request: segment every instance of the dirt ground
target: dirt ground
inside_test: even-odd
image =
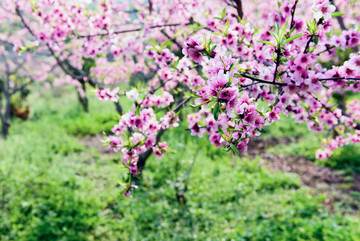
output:
[[[313,161],[306,160],[305,158],[296,156],[284,156],[284,155],[268,153],[267,148],[281,144],[289,144],[290,140],[286,138],[278,139],[269,138],[271,139],[264,140],[258,139],[251,142],[249,146],[248,153],[249,158],[261,157],[260,163],[271,170],[284,172],[295,173],[300,177],[304,186],[310,188],[314,194],[323,194],[327,197],[323,203],[332,211],[336,205],[341,205],[348,208],[349,212],[360,213],[360,208],[359,197],[356,199],[353,194],[360,191],[360,174],[354,175],[346,175],[326,167],[317,166]]]

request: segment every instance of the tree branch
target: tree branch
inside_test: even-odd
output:
[[[360,78],[352,77],[333,77],[329,78],[325,78],[317,79],[320,81],[337,80],[360,80]]]
[[[269,81],[261,79],[245,74],[241,73],[243,74],[239,74],[242,76],[249,79],[262,83],[267,84],[274,85],[285,86],[288,84],[286,83],[277,82]]]
[[[179,47],[179,50],[182,50],[183,47],[182,46],[175,38],[173,38],[167,34],[166,30],[164,28],[163,30],[162,28],[161,33],[169,39],[175,44]]]
[[[137,28],[133,29],[125,30],[115,31],[111,33],[101,33],[89,35],[75,35],[76,38],[85,38],[102,37],[107,36],[113,34],[117,35],[118,34],[128,33],[133,32],[137,32],[143,30],[143,28]],[[150,26],[149,29],[163,28],[168,27],[174,27],[183,25],[184,24],[177,23],[173,23],[175,24],[167,24]],[[184,25],[191,25],[193,23],[188,23]]]
[[[60,68],[64,71],[64,73],[79,81],[83,84],[85,77],[87,78],[87,82],[93,87],[98,87],[99,89],[103,89],[104,87],[100,85],[97,81],[93,79],[89,76],[82,70],[75,67],[66,59],[62,62],[48,42],[46,45],[48,49],[51,54],[55,59]],[[18,7],[16,7],[16,12],[17,14],[20,18],[22,23],[32,36],[36,38],[35,34],[30,27],[26,22],[24,18],[21,14]],[[115,104],[116,109],[119,114],[122,115],[123,111],[121,106],[119,102],[114,102]]]
[[[295,23],[294,22],[294,18],[296,9],[298,2],[298,0],[296,0],[291,10],[291,19],[290,30],[293,28]]]
[[[238,15],[240,19],[242,19],[244,14],[243,11],[242,4],[242,0],[233,0],[233,1],[235,4],[235,6],[234,6],[236,9]]]

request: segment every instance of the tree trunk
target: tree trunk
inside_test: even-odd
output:
[[[80,92],[81,91],[77,91],[78,95],[78,98],[81,105],[84,111],[87,112],[89,111],[88,103],[88,99],[86,95],[86,90],[85,83],[82,83],[82,91],[84,92],[83,96]]]
[[[2,126],[1,133],[4,139],[6,139],[7,138],[10,125],[10,122],[4,118],[5,120],[2,119]]]
[[[136,185],[137,182],[138,184],[139,178],[138,180],[139,175],[141,177],[146,164],[146,162],[153,152],[152,148],[149,148],[148,150],[141,154],[140,155],[137,163],[137,167],[140,174],[138,175],[132,175],[132,179]],[[156,137],[156,142],[157,144],[160,140],[160,139],[165,132],[164,128],[163,130],[162,128],[158,133]]]
[[[11,107],[11,101],[10,99],[11,95],[9,91],[9,78],[7,78],[6,81],[1,81],[1,85],[4,96],[5,104],[5,108],[4,113],[0,113],[2,124],[1,135],[2,133],[3,138],[6,138],[8,135],[9,130],[10,126]],[[1,110],[2,109],[0,105],[0,112]]]
[[[153,154],[152,148],[149,148],[149,149],[140,155],[137,163],[137,167],[139,172],[140,172],[140,176],[142,175],[142,172],[145,167],[147,159],[151,156],[152,152]],[[183,106],[192,98],[190,97],[188,97],[176,106],[173,111],[176,113],[180,111]],[[165,131],[166,130],[162,129],[157,133],[156,137],[156,141],[154,142],[158,143],[165,132]],[[138,181],[138,177],[139,175],[132,175],[132,179],[136,184]]]

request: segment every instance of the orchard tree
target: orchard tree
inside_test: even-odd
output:
[[[23,119],[28,119],[29,111],[28,107],[23,110],[16,105],[23,101],[29,92],[29,87],[35,80],[39,82],[45,81],[45,78],[51,70],[51,66],[48,62],[46,56],[36,56],[32,53],[27,53],[20,56],[13,50],[19,46],[19,42],[23,37],[23,33],[20,26],[16,21],[16,17],[14,16],[8,15],[2,5],[0,3],[0,85],[0,107],[1,133],[3,137],[7,137],[11,123],[11,117],[14,115]]]
[[[95,58],[99,57],[100,63],[104,62],[96,52],[102,47],[97,48],[96,46],[88,53],[83,49],[87,43],[86,38],[79,36],[79,41],[71,40],[70,37],[74,37],[75,32],[80,33],[84,30],[102,28],[101,26],[91,26],[83,24],[91,22],[95,16],[85,14],[85,9],[86,5],[80,3],[76,6],[68,1],[51,1],[5,0],[1,5],[1,9],[4,16],[4,20],[10,19],[14,22],[7,21],[7,24],[17,25],[18,29],[18,38],[16,42],[12,43],[15,51],[21,55],[30,52],[45,55],[52,60],[52,80],[51,85],[56,86],[68,84],[75,86],[77,90],[80,103],[83,107],[85,111],[88,111],[88,99],[86,95],[86,85],[88,84],[93,87],[102,88],[102,86],[91,72],[91,68],[96,65]],[[110,70],[110,63],[106,74],[112,73],[114,77],[116,69]],[[115,105],[118,112],[122,113],[121,107],[117,102]],[[79,46],[83,46],[82,51],[78,51]]]
[[[21,110],[16,104],[14,100],[16,96],[16,98],[22,100],[26,97],[29,92],[29,87],[34,81],[34,79],[40,79],[40,77],[30,70],[30,65],[26,64],[26,62],[31,60],[28,58],[19,58],[15,53],[11,51],[7,51],[5,47],[1,45],[0,50],[0,63],[4,66],[0,73],[0,105],[1,133],[5,139],[8,135],[9,130],[11,123],[11,118],[13,114],[23,119],[27,119],[29,114],[29,109]]]
[[[328,158],[333,150],[350,143],[360,142],[359,120],[359,100],[349,100],[348,93],[360,92],[360,59],[358,48],[360,35],[358,31],[359,7],[358,3],[348,1],[310,0],[290,0],[274,1],[226,0],[210,1],[181,0],[167,1],[163,0],[133,1],[130,5],[108,0],[94,1],[89,5],[72,3],[68,1],[42,0],[21,3],[15,0],[15,12],[28,32],[40,43],[35,48],[45,46],[65,73],[78,82],[97,87],[96,94],[102,101],[112,101],[119,106],[122,99],[127,98],[134,103],[132,108],[122,115],[120,120],[106,139],[110,149],[121,153],[121,159],[129,174],[122,183],[126,197],[134,187],[133,181],[142,171],[148,158],[152,153],[160,158],[169,151],[167,143],[161,140],[163,133],[183,120],[179,112],[187,106],[190,113],[186,117],[191,135],[208,138],[213,145],[239,156],[246,151],[250,140],[259,136],[264,127],[280,120],[282,114],[289,115],[298,123],[305,122],[310,130],[319,132],[330,129],[330,134],[316,154],[318,159]],[[141,79],[143,83],[125,90],[121,83],[130,79]]]
[[[337,102],[335,97],[340,95],[346,98],[345,92],[360,92],[360,58],[357,48],[360,36],[355,23],[356,19],[349,10],[345,18],[334,3],[327,0],[315,1],[281,1],[277,7],[266,0],[259,7],[267,7],[260,16],[255,10],[258,6],[256,1],[252,4],[248,1],[223,1],[218,3],[227,5],[222,12],[219,8],[203,9],[203,16],[198,19],[191,17],[191,21],[202,23],[201,31],[194,31],[187,25],[180,32],[175,30],[168,38],[174,43],[178,43],[184,38],[181,55],[168,46],[168,42],[158,39],[159,44],[149,41],[150,45],[146,49],[147,58],[158,67],[156,75],[149,82],[147,87],[127,91],[126,96],[134,102],[134,107],[122,116],[119,123],[113,129],[113,134],[106,138],[110,148],[122,153],[122,163],[129,169],[129,176],[122,181],[126,197],[134,187],[131,177],[138,175],[144,167],[147,157],[152,153],[160,158],[169,151],[167,144],[161,141],[161,137],[166,129],[178,126],[178,113],[189,101],[193,102],[192,113],[187,116],[191,135],[208,138],[213,145],[234,153],[239,156],[246,151],[250,140],[259,136],[264,127],[280,120],[281,114],[289,115],[298,123],[305,122],[310,130],[317,132],[333,129],[333,135],[323,141],[323,148],[317,152],[316,157],[321,159],[330,157],[332,151],[344,145],[360,142],[359,120],[359,100]],[[339,5],[344,12],[350,9],[358,9],[358,5],[351,6],[343,0]],[[241,7],[246,5],[252,10],[248,12]]]

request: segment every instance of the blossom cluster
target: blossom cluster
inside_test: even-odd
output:
[[[140,155],[147,151],[150,148],[156,156],[160,158],[169,150],[166,142],[156,142],[156,136],[159,131],[178,126],[177,122],[179,121],[174,112],[169,112],[163,117],[158,120],[152,108],[146,108],[137,113],[137,111],[130,111],[123,115],[118,123],[112,130],[113,135],[108,136],[105,141],[110,145],[108,147],[116,152],[121,151],[122,155],[122,161],[129,169],[131,174],[138,174],[138,170],[137,163]]]
[[[95,92],[100,101],[107,101],[118,102],[119,96],[118,97],[119,88],[114,88],[116,89],[111,90],[107,88],[103,88],[105,89],[96,89]]]

